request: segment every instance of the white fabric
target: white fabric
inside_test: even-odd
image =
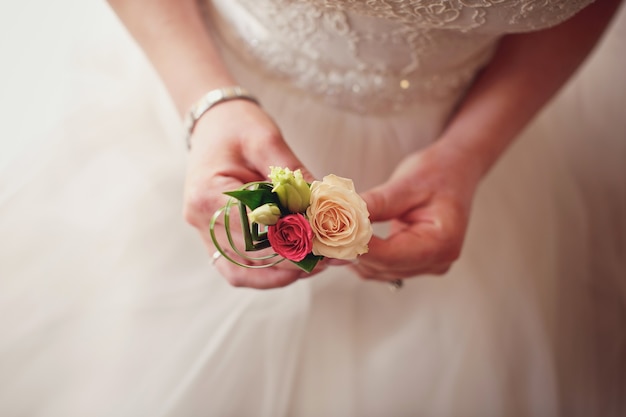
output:
[[[57,126],[0,170],[0,415],[7,416],[505,416],[619,416],[625,413],[626,221],[626,125],[623,117],[626,63],[622,53],[626,16],[623,11],[605,41],[572,82],[526,131],[479,189],[464,253],[446,277],[409,279],[401,293],[390,293],[382,283],[364,282],[340,268],[276,291],[233,289],[215,272],[197,234],[182,221],[180,213],[186,154],[178,119],[156,77],[108,10],[99,4],[90,15],[99,22],[91,35],[75,43],[69,58],[60,65],[69,83],[68,105],[50,108]],[[425,146],[436,137],[455,98],[416,95],[400,111],[380,113],[378,107],[355,109],[350,99],[327,103],[287,76],[275,80],[250,64],[255,55],[242,58],[225,48],[226,59],[243,84],[254,92],[278,122],[291,146],[316,176],[332,173],[353,178],[361,191],[385,179],[402,155]]]
[[[478,69],[488,61],[497,40],[502,34],[541,29],[556,25],[589,4],[590,0],[558,0],[539,6],[527,0],[493,1],[469,1],[411,0],[397,1],[375,0],[370,1],[320,0],[287,1],[282,0],[219,0],[211,2],[216,8],[211,24],[238,54],[251,56],[251,65],[276,77],[284,77],[292,84],[306,91],[308,95],[322,95],[327,103],[362,112],[374,112],[380,115],[392,109],[405,110],[408,104],[418,102],[440,102],[455,103]],[[449,111],[445,110],[438,113],[446,116]]]

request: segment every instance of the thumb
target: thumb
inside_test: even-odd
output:
[[[371,222],[378,222],[390,220],[398,217],[409,209],[409,198],[406,198],[406,190],[400,190],[395,181],[390,181],[367,191],[360,196],[365,200],[370,216]]]
[[[312,174],[286,144],[283,148],[276,154],[270,157],[270,160],[275,161],[270,165],[288,168],[292,171],[300,170],[302,174],[305,181],[309,183],[313,182],[315,178]]]
[[[270,166],[275,166],[284,168],[288,168],[293,171],[300,170],[305,180],[310,183],[316,179],[289,147],[281,138],[272,142],[266,147],[256,161],[258,165],[256,169],[260,172],[265,172],[269,173]]]
[[[271,134],[264,137],[258,142],[258,146],[250,147],[244,147],[243,151],[247,160],[252,163],[256,170],[261,173],[269,173],[271,166],[284,168],[288,168],[293,171],[300,170],[306,182],[312,182],[316,179],[295,154],[283,138],[281,133],[277,130]]]

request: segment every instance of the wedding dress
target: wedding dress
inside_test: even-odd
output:
[[[85,43],[68,66],[70,110],[58,109],[59,125],[37,148],[4,169],[0,187],[0,416],[617,416],[626,414],[626,261],[624,241],[626,223],[624,90],[623,71],[626,67],[617,34],[625,35],[623,16],[589,64],[525,132],[488,177],[478,192],[462,257],[446,276],[406,280],[404,289],[392,294],[383,283],[362,281],[340,266],[282,289],[262,291],[230,287],[210,264],[210,255],[180,215],[185,153],[177,115],[154,74],[107,10],[108,19],[99,42]],[[277,122],[290,146],[316,177],[332,173],[353,179],[361,192],[386,180],[400,159],[434,142],[472,78],[489,60],[502,34],[543,29],[560,23],[584,8],[591,1],[475,0],[216,0],[206,6],[206,20],[240,84],[252,91]]]

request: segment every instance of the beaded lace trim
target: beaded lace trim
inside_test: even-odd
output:
[[[488,61],[501,34],[545,28],[563,21],[588,4],[591,0],[237,0],[248,16],[229,16],[234,21],[243,17],[260,29],[245,31],[230,36],[239,38],[248,54],[274,76],[286,79],[298,88],[323,97],[329,103],[361,112],[399,109],[415,101],[454,99],[462,93],[478,70]],[[228,10],[228,3],[236,0],[223,0],[222,9]]]

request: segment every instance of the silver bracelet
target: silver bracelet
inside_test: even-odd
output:
[[[196,124],[201,116],[211,108],[219,103],[235,99],[242,99],[251,101],[258,104],[258,100],[242,87],[238,86],[230,86],[213,90],[212,90],[207,93],[191,107],[189,111],[186,115],[183,122],[185,131],[185,139],[188,149],[191,149],[191,137]]]

